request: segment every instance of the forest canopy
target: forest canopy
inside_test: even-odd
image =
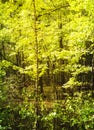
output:
[[[28,0],[0,0],[0,130],[66,130],[94,130],[94,19],[94,0]]]

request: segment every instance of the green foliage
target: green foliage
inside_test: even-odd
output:
[[[81,96],[82,93],[74,93],[74,96],[81,94],[77,97],[68,97],[68,94],[63,100],[51,106],[47,104],[45,95],[42,89],[49,84],[51,90],[58,98],[58,85],[63,85],[63,87],[68,88],[73,92],[75,89],[75,87],[81,87],[88,86],[88,90],[91,89],[93,90],[86,93],[93,95],[94,79],[94,60],[94,1],[92,0],[40,0],[35,0],[36,10],[34,10],[33,4],[33,0],[0,0],[0,130],[27,130],[36,129],[36,122],[38,125],[38,129],[43,130],[60,130],[58,129],[67,130],[73,130],[77,129],[82,130],[94,130],[94,100],[85,93]],[[38,80],[38,88],[36,93],[35,87],[36,77]],[[36,111],[36,98],[38,101],[38,114]],[[36,16],[35,20],[36,26],[34,22],[34,12],[36,11]],[[38,50],[36,55],[36,48],[38,47]],[[51,105],[53,101],[48,101]],[[36,56],[38,62],[36,64]],[[35,30],[37,35],[35,37]],[[58,101],[63,98],[58,99]],[[36,46],[36,42],[38,46]]]
[[[49,128],[46,130],[51,129],[55,128],[54,123],[55,122],[57,126],[56,125],[57,128],[55,129],[61,129],[61,128],[65,130],[66,128],[66,130],[73,129],[77,129],[84,130],[93,129],[94,127],[94,105],[93,107],[94,101],[92,99],[88,100],[89,99],[83,100],[85,99],[81,99],[81,97],[77,97],[79,98],[70,99],[72,98],[67,99],[65,103],[59,103],[55,105],[52,111],[52,112],[49,113],[46,117],[44,116],[43,118],[45,122],[45,123],[48,127],[49,124]]]

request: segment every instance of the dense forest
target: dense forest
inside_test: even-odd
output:
[[[0,0],[0,130],[94,130],[94,1],[92,0]]]

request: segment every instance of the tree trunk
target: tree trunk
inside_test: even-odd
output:
[[[92,97],[94,97],[94,55],[93,53],[92,62],[92,88],[91,89],[92,93]]]
[[[37,118],[39,114],[39,99],[38,95],[39,97],[38,92],[38,86],[39,76],[38,65],[39,67],[38,62],[38,46],[37,33],[37,22],[36,24],[37,21],[36,8],[35,0],[31,1],[33,2],[34,16],[34,30],[35,44],[35,52],[36,66],[36,71],[35,78],[36,76],[35,85],[35,111],[36,115],[35,128],[37,130],[39,129],[39,122]]]
[[[43,78],[42,75],[39,79],[40,92],[40,94],[44,95],[43,94]]]

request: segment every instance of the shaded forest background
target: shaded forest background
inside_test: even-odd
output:
[[[66,130],[94,130],[94,1],[92,0],[26,0],[0,0],[0,130]]]

